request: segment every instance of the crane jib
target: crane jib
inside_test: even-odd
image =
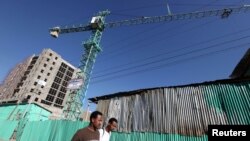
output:
[[[196,19],[200,18],[216,16],[220,16],[222,18],[227,18],[230,14],[234,13],[235,14],[242,12],[246,12],[250,10],[250,5],[244,5],[244,6],[232,8],[227,8],[215,10],[201,11],[187,13],[179,14],[175,14],[159,16],[149,17],[142,17],[134,19],[126,20],[119,21],[115,22],[106,23],[105,26],[109,28],[122,26],[129,25],[146,24],[151,23],[164,22],[168,22],[176,20]]]
[[[250,5],[243,5],[245,6],[231,8],[227,8],[215,10],[202,11],[198,11],[194,12],[177,14],[165,15],[161,16],[145,17],[145,16],[134,19],[125,20],[112,22],[106,23],[104,23],[104,27],[101,28],[111,28],[115,27],[132,25],[145,24],[163,22],[168,22],[178,20],[198,19],[200,18],[216,16],[220,16],[223,20],[223,18],[227,18],[230,14],[236,14],[242,12],[246,12],[250,10]],[[91,24],[86,24],[88,25],[83,25],[68,27],[61,28],[57,27],[50,29],[50,31],[55,31],[61,34],[66,33],[79,32],[95,30],[91,26]]]

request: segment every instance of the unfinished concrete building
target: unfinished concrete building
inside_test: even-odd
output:
[[[0,91],[1,95],[0,99],[3,100],[11,102],[13,101],[11,101],[14,97],[15,90],[17,90],[19,86],[18,85],[20,82],[22,78],[25,74],[25,72],[28,68],[29,65],[31,61],[34,56],[34,55],[30,57],[29,57],[22,62],[17,65],[10,71],[8,75],[3,82],[2,86],[1,84],[0,87]]]
[[[54,119],[59,117],[66,102],[66,97],[69,92],[66,88],[68,81],[72,79],[76,74],[80,70],[75,67],[66,61],[62,59],[62,57],[55,52],[50,49],[44,49],[40,55],[34,55],[30,57],[23,62],[17,65],[9,74],[6,78],[1,86],[0,91],[1,94],[0,99],[0,103],[16,103],[31,102],[36,103],[45,108],[53,112],[52,115]],[[39,82],[43,82],[43,85],[39,84]]]

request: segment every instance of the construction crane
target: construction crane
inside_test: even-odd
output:
[[[134,25],[147,24],[152,23],[167,22],[179,20],[196,19],[215,16],[218,16],[223,19],[228,18],[231,14],[235,14],[249,11],[250,5],[243,5],[243,6],[227,8],[214,10],[202,11],[193,12],[189,13],[177,14],[172,14],[161,16],[147,17],[143,17],[132,19],[106,23],[105,20],[106,16],[110,14],[108,10],[100,12],[92,18],[91,22],[85,25],[74,26],[67,28],[69,27],[60,28],[62,27],[55,27],[50,29],[50,33],[52,37],[58,38],[59,34],[78,32],[91,31],[92,33],[91,37],[85,42],[83,44],[85,51],[82,56],[82,58],[80,62],[81,64],[79,67],[81,71],[77,74],[77,79],[84,79],[84,83],[77,89],[71,90],[65,106],[63,110],[63,118],[69,120],[75,120],[79,119],[81,108],[83,105],[84,98],[85,98],[92,70],[98,53],[102,50],[100,46],[100,42],[103,32],[105,28],[110,28],[123,26]]]

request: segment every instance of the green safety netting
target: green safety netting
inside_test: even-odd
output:
[[[0,108],[0,120],[15,120],[19,117],[17,116],[22,116],[22,114],[28,111],[30,113],[27,116],[28,120],[30,121],[47,120],[48,120],[50,115],[51,115],[51,112],[35,104],[8,104],[4,105],[1,105]]]
[[[21,137],[21,141],[70,141],[70,140],[75,132],[79,129],[85,127],[90,123],[86,122],[82,122],[78,121],[72,122],[74,121],[56,120],[48,120],[46,121],[37,121],[29,122],[27,123],[25,128]]]
[[[175,134],[169,134],[151,133],[147,132],[143,133],[136,132],[128,133],[121,133],[113,132],[111,136],[111,141],[207,141],[208,139],[206,135],[202,136],[186,136]]]
[[[16,126],[17,126],[18,122],[16,121],[10,121],[4,120],[0,120],[0,141],[9,141],[9,139],[12,135]]]
[[[73,121],[53,120],[55,121],[49,120],[51,121],[46,121],[38,122],[40,121],[29,122],[26,126],[22,135],[21,140],[22,141],[70,141],[75,132],[79,129],[85,127],[90,123],[86,122],[82,122],[78,121],[74,122]],[[193,136],[184,136],[176,134],[170,134],[148,133],[149,132],[143,133],[136,132],[128,133],[123,133],[113,132],[111,137],[111,141],[168,141],[166,140],[173,141],[177,140],[194,141],[207,141],[207,137],[206,135],[197,137]]]

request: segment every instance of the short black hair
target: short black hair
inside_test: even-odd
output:
[[[95,111],[91,113],[90,117],[90,121],[91,123],[93,118],[94,119],[98,117],[98,115],[102,115],[100,116],[104,115],[102,113],[98,111]]]
[[[112,124],[114,122],[118,123],[117,119],[115,118],[110,118],[108,122],[108,123]]]

